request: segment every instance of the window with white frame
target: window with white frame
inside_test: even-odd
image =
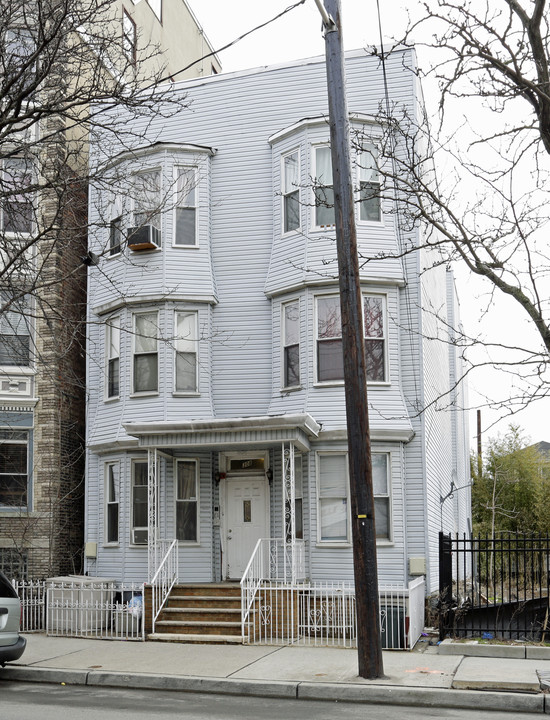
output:
[[[348,543],[350,539],[349,515],[348,506],[349,487],[347,453],[339,454],[318,454],[318,526],[319,530],[318,537],[320,542]]]
[[[348,457],[347,453],[318,453],[318,542],[335,543],[349,543],[351,538],[350,527]],[[377,540],[391,540],[391,503],[389,474],[390,470],[389,453],[372,453],[373,486],[376,536]]]
[[[134,314],[133,353],[133,393],[158,392],[158,312],[153,312]]]
[[[174,243],[178,246],[196,246],[197,242],[197,169],[193,167],[176,167],[176,194],[177,192],[175,211],[175,234]]]
[[[315,225],[318,227],[324,227],[333,226],[335,222],[334,197],[331,151],[330,146],[319,146],[315,148],[315,179],[314,186],[315,208]]]
[[[122,33],[122,45],[124,54],[129,62],[133,64],[136,62],[137,52],[137,28],[134,21],[127,11],[123,8]]]
[[[176,460],[176,537],[179,541],[195,543],[199,541],[199,491],[198,462],[194,460]]]
[[[119,540],[119,503],[120,481],[120,466],[118,462],[106,463],[105,472],[105,536],[104,540],[106,544],[118,544]]]
[[[296,230],[300,227],[300,215],[299,162],[299,152],[297,150],[283,156],[282,183],[283,213],[283,232],[287,233]]]
[[[176,312],[175,364],[175,393],[198,393],[198,316],[196,312]]]
[[[148,541],[148,462],[145,460],[134,460],[132,463],[131,508],[131,543],[137,545],[146,545]]]
[[[113,256],[119,254],[122,248],[122,241],[123,237],[122,232],[122,217],[120,216],[111,220],[109,228],[109,256]]]
[[[304,535],[303,526],[303,472],[302,455],[296,453],[294,457],[295,498],[294,506],[295,512],[295,535],[296,539],[303,539]],[[288,501],[286,501],[286,513],[289,510]],[[290,540],[289,533],[287,533],[287,541]]]
[[[283,314],[283,387],[295,387],[300,385],[300,305],[299,300],[295,300],[282,305]]]
[[[27,507],[28,501],[29,467],[29,431],[16,429],[0,429],[0,506],[13,507]]]
[[[317,381],[321,383],[340,381],[344,378],[340,300],[338,295],[317,296]],[[367,380],[371,382],[386,382],[386,342],[385,319],[385,301],[383,296],[369,295],[364,294],[363,299],[363,316],[366,360]]]
[[[391,539],[390,507],[390,481],[389,479],[390,467],[389,453],[372,453],[372,467],[376,533],[377,539]]]
[[[381,216],[380,179],[377,164],[378,154],[376,148],[372,145],[368,143],[358,157],[359,175],[359,218],[361,221],[374,222],[380,222]]]
[[[139,173],[134,178],[134,223],[136,227],[150,225],[157,229],[160,235],[161,225],[161,173],[159,169],[154,169]]]
[[[5,158],[2,163],[2,175],[1,190],[2,200],[0,204],[0,228],[4,233],[29,234],[32,230],[34,204],[33,199],[34,195],[32,175],[32,164],[27,158]]]
[[[36,58],[32,58],[37,48],[36,41],[29,27],[21,26],[15,26],[5,30],[4,41],[4,55],[2,63],[3,75],[6,80],[12,87],[12,96],[17,97],[23,93],[32,101],[37,85],[38,76],[37,71],[38,67]],[[38,26],[38,19],[35,24]]]
[[[109,319],[106,325],[107,374],[107,397],[110,398],[118,397],[120,393],[120,317],[114,317]]]
[[[0,298],[0,366],[28,367],[31,363],[31,336],[32,324],[30,300],[27,296],[11,299],[11,293],[6,290],[1,290]]]

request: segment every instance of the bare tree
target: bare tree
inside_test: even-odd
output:
[[[380,119],[385,131],[378,165],[382,195],[396,200],[395,209],[404,230],[418,222],[423,227],[422,246],[427,265],[459,262],[485,282],[485,304],[478,309],[480,318],[502,304],[505,296],[517,305],[539,338],[530,348],[518,341],[512,323],[496,339],[486,340],[474,329],[469,335],[459,328],[453,328],[453,342],[463,347],[484,346],[488,352],[487,363],[517,377],[515,396],[500,399],[500,408],[517,409],[534,398],[548,396],[547,370],[550,351],[550,255],[547,238],[550,158],[550,40],[546,0],[466,0],[427,0],[420,20],[410,23],[405,42],[415,41],[419,54],[429,61],[429,70],[418,75],[420,84],[439,95],[439,114],[428,116],[419,108],[416,115],[404,114],[388,95],[380,108]],[[419,250],[404,242],[402,253]],[[367,141],[358,136],[356,142],[360,147]],[[383,68],[384,53],[377,50]]]

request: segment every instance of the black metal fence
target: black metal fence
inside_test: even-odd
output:
[[[451,536],[439,533],[439,594],[440,640],[447,636],[464,637],[482,636],[500,639],[521,639],[531,641],[550,641],[550,537],[524,537],[511,535],[494,537]]]

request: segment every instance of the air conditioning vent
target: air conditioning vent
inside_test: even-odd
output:
[[[128,229],[128,247],[133,251],[138,251],[153,250],[160,247],[161,239],[161,233],[157,228],[151,225],[144,225],[142,226]]]

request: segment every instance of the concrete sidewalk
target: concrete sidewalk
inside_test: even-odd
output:
[[[384,651],[384,679],[365,680],[357,676],[357,651],[326,647],[203,645],[155,642],[132,642],[49,637],[28,633],[26,650],[20,661],[0,669],[0,680],[17,680],[104,686],[128,687],[261,696],[439,707],[550,713],[550,697],[541,691],[540,677],[550,677],[550,659],[473,657],[438,653],[439,648],[425,645],[415,652]]]

